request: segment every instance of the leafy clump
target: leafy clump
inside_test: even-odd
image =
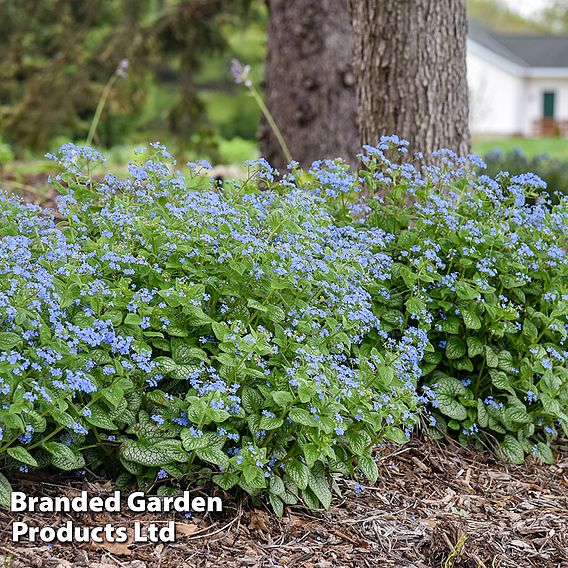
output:
[[[449,428],[464,442],[498,442],[497,450],[507,459],[519,464],[529,452],[550,463],[553,459],[549,444],[559,430],[568,431],[568,201],[559,195],[555,206],[544,192],[546,184],[534,174],[500,174],[494,179],[474,173],[473,166],[482,166],[476,158],[462,159],[447,151],[434,154],[439,165],[419,168],[409,163],[397,163],[393,157],[407,154],[405,142],[386,138],[377,148],[368,148],[363,158],[368,168],[363,174],[367,189],[375,198],[367,199],[364,226],[390,230],[397,237],[388,243],[388,252],[393,258],[391,286],[387,300],[378,294],[375,312],[383,321],[390,321],[393,328],[414,324],[427,332],[430,345],[423,358],[421,383],[426,393],[435,394],[431,419],[432,433],[438,436]]]
[[[204,175],[206,163],[189,163],[189,174],[180,173],[165,148],[157,144],[140,151],[125,180],[108,174],[99,182],[88,175],[103,158],[92,149],[66,145],[53,157],[64,170],[52,180],[60,194],[55,215],[5,196],[0,201],[0,447],[7,469],[52,467],[114,476],[120,486],[173,491],[178,485],[207,477],[226,490],[236,487],[268,499],[277,513],[298,500],[313,508],[331,504],[334,472],[375,481],[378,473],[372,450],[384,440],[406,442],[422,411],[434,436],[453,432],[463,444],[493,445],[504,458],[519,464],[530,452],[548,463],[554,459],[549,445],[561,429],[568,434],[568,203],[562,196],[553,206],[538,176],[501,174],[494,179],[475,173],[482,163],[444,151],[434,154],[435,166],[407,160],[407,142],[387,136],[375,147],[366,146],[359,173],[339,161],[317,161],[307,172],[295,168],[281,177],[263,160],[248,163],[249,180],[218,184]],[[0,495],[7,493],[6,479],[0,476]]]
[[[60,193],[57,216],[4,196],[0,200],[0,400],[1,451],[8,467],[24,470],[46,466],[115,475],[120,485],[148,488],[158,481],[161,491],[170,491],[168,484],[207,475],[225,490],[238,486],[252,494],[266,494],[276,512],[299,500],[311,507],[329,506],[332,497],[330,472],[377,479],[377,468],[370,451],[385,438],[404,442],[416,422],[420,399],[415,390],[426,334],[411,326],[390,338],[373,309],[373,290],[391,277],[392,258],[385,252],[392,238],[384,230],[338,224],[326,210],[323,200],[295,186],[290,179],[273,184],[273,171],[263,162],[250,164],[252,174],[247,183],[218,186],[202,174],[203,164],[190,164],[190,174],[183,177],[162,145],[139,150],[138,161],[131,163],[127,180],[110,175],[96,182],[87,173],[103,158],[93,150],[66,144],[54,158],[65,170],[53,180]],[[270,187],[265,192],[257,189],[259,178]]]

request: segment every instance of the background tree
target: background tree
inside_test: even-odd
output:
[[[554,33],[564,34],[568,34],[568,5],[565,0],[552,0],[544,10],[540,17],[545,28],[550,30]]]
[[[412,142],[412,149],[427,152],[443,147],[447,147],[462,154],[469,152],[470,142],[468,119],[468,94],[466,78],[466,43],[467,25],[465,0],[351,0],[353,32],[353,59],[357,90],[360,142],[374,144],[381,135],[394,133]]]
[[[264,81],[266,102],[290,149],[293,158],[303,165],[310,165],[314,160],[339,156],[354,163],[357,144],[356,109],[354,81],[351,58],[351,27],[349,15],[349,0],[266,0],[269,12],[268,31],[268,43]],[[275,167],[284,168],[286,162],[278,142],[265,122],[261,129],[261,152]]]
[[[468,17],[472,18],[483,24],[505,33],[521,34],[538,33],[551,33],[551,26],[545,23],[542,16],[528,18],[513,10],[507,5],[498,0],[467,0],[467,9]],[[565,4],[565,0],[560,1]]]

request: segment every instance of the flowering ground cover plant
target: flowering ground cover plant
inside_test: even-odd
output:
[[[432,399],[431,432],[440,437],[450,428],[462,442],[489,443],[507,460],[520,464],[529,452],[548,462],[554,461],[549,443],[560,432],[568,433],[568,199],[556,194],[554,206],[542,180],[533,174],[511,176],[504,172],[494,179],[474,173],[482,165],[477,158],[462,159],[447,151],[437,153],[438,166],[415,167],[406,157],[406,142],[386,136],[377,147],[367,147],[362,159],[365,167],[357,181],[343,169],[333,179],[344,195],[333,203],[337,215],[360,221],[365,228],[377,227],[396,235],[386,246],[394,260],[389,292],[376,294],[374,312],[388,332],[414,324],[427,332],[429,341],[422,365],[422,388]],[[321,179],[330,173],[315,172],[311,183],[319,187]],[[363,199],[348,198],[356,189],[365,194]],[[346,203],[351,205],[351,213],[346,215]]]
[[[53,157],[63,171],[52,180],[60,194],[56,213],[2,195],[0,203],[0,452],[7,473],[44,467],[114,476],[119,486],[174,491],[182,484],[207,477],[226,490],[236,487],[268,499],[276,513],[299,500],[312,508],[330,506],[334,472],[376,482],[377,468],[371,451],[385,439],[404,442],[423,416],[433,435],[454,434],[464,443],[494,446],[504,458],[519,464],[529,452],[549,463],[553,458],[549,442],[561,431],[568,433],[568,205],[565,196],[553,205],[543,193],[543,181],[533,175],[477,176],[478,161],[461,159],[447,151],[436,153],[437,166],[421,166],[407,158],[406,142],[387,136],[375,147],[366,147],[359,173],[339,161],[320,161],[304,172],[292,164],[289,173],[279,176],[263,159],[249,164],[249,180],[217,184],[205,175],[206,163],[191,163],[184,175],[162,145],[141,149],[125,180],[108,174],[99,182],[88,174],[103,159],[96,151],[67,144]],[[0,473],[0,498],[7,501],[10,485]]]
[[[328,212],[324,199],[295,186],[292,177],[275,183],[273,170],[264,162],[250,163],[251,177],[246,183],[217,185],[201,173],[205,164],[189,164],[189,175],[179,173],[165,148],[157,144],[139,151],[126,180],[107,174],[102,182],[91,179],[88,172],[103,159],[96,151],[67,144],[53,158],[63,169],[53,181],[60,193],[56,215],[5,196],[0,197],[0,450],[8,472],[48,467],[116,476],[118,485],[131,488],[133,480],[145,490],[158,483],[160,493],[175,490],[175,484],[208,474],[223,490],[236,486],[267,497],[276,512],[300,500],[310,507],[328,507],[332,498],[332,471],[376,481],[377,469],[371,450],[384,439],[406,441],[418,419],[417,409],[424,400],[415,391],[427,335],[413,325],[389,334],[374,310],[373,296],[390,282],[393,260],[386,251],[394,237],[379,228],[341,224]],[[6,502],[9,486],[2,476],[2,498]],[[260,192],[259,180],[269,188]]]

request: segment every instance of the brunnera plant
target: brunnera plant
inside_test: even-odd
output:
[[[374,295],[374,312],[389,333],[412,324],[427,332],[429,341],[422,363],[421,388],[432,399],[431,432],[436,437],[452,431],[463,443],[488,444],[507,460],[522,464],[526,454],[534,454],[547,463],[554,461],[549,442],[561,432],[568,434],[568,199],[558,195],[556,205],[544,191],[546,184],[534,174],[510,175],[504,172],[494,179],[474,173],[483,164],[473,156],[465,160],[446,150],[434,154],[438,165],[419,167],[406,157],[406,142],[394,137],[384,137],[377,147],[366,147],[362,159],[364,167],[356,181],[343,182],[342,202],[333,204],[335,215],[359,222],[366,229],[376,227],[396,235],[386,246],[392,260],[390,288]],[[316,187],[323,174],[315,173]],[[342,179],[349,175],[343,167]]]
[[[234,487],[268,498],[274,510],[281,515],[285,505],[301,501],[313,509],[331,504],[334,472],[377,481],[377,468],[371,450],[384,439],[405,442],[418,419],[418,410],[424,399],[415,391],[427,335],[414,325],[390,335],[374,308],[377,288],[388,287],[394,259],[386,252],[393,238],[382,229],[339,224],[327,210],[323,199],[297,187],[292,176],[275,183],[273,170],[263,160],[249,164],[251,175],[247,182],[217,185],[203,174],[206,163],[188,163],[188,174],[182,174],[163,145],[140,149],[126,180],[108,174],[99,182],[88,174],[103,158],[93,149],[66,145],[53,158],[63,169],[52,181],[59,191],[57,215],[2,195],[0,201],[0,451],[7,471],[48,467],[115,476],[119,486],[175,491],[177,486],[206,476],[226,491]],[[2,476],[2,498],[5,503],[10,487]]]

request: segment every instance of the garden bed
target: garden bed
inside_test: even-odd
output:
[[[94,567],[119,566],[131,568],[189,566],[233,567],[256,566],[370,566],[423,567],[446,566],[555,567],[568,566],[568,461],[565,443],[555,466],[541,465],[530,457],[524,466],[504,465],[487,454],[469,452],[458,445],[414,440],[405,447],[385,449],[379,462],[379,483],[356,496],[351,482],[340,481],[343,498],[336,498],[330,512],[320,514],[292,506],[280,520],[267,511],[256,508],[248,500],[225,501],[224,516],[188,519],[178,517],[178,542],[170,545],[129,545],[125,544],[36,546],[28,543],[17,545],[11,542],[10,525],[15,515],[2,510],[0,521],[4,529],[0,534],[1,554],[12,559],[13,568],[28,566],[57,567],[77,566]],[[38,483],[38,477],[23,477],[14,488],[38,495],[59,495],[85,489],[93,493],[109,491],[109,485],[79,481]],[[129,526],[136,520],[152,522],[171,519],[155,515],[121,516],[107,513],[81,518],[81,523]],[[55,525],[52,513],[33,513],[33,525]],[[58,513],[58,521],[62,523],[70,518]]]

